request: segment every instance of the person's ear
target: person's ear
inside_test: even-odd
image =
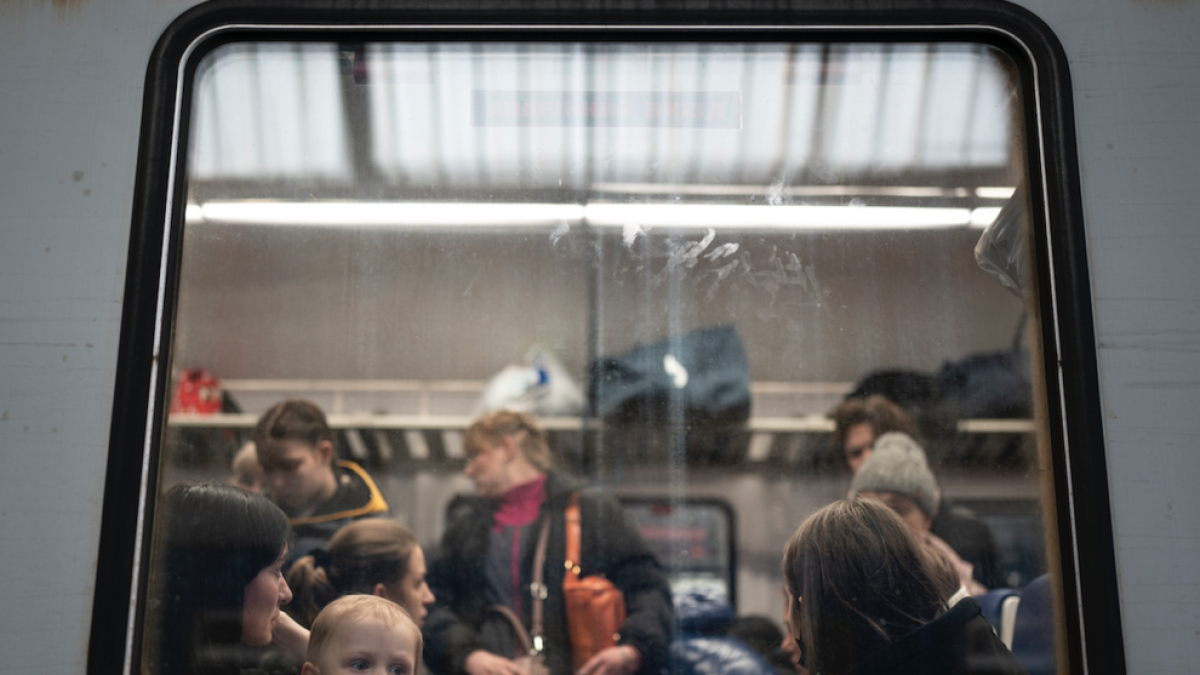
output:
[[[394,600],[391,596],[386,585],[382,583],[377,583],[372,589],[371,594],[388,600]]]
[[[506,461],[511,462],[516,458],[519,451],[519,448],[514,437],[512,436],[504,436],[502,442],[502,448],[504,455]]]
[[[800,630],[802,615],[802,597],[797,596],[792,606],[792,623],[796,630]]]
[[[317,453],[323,463],[331,466],[334,453],[332,444],[329,440],[324,440],[319,442],[316,448]]]
[[[314,663],[306,661],[303,665],[299,675],[320,675],[320,670]]]

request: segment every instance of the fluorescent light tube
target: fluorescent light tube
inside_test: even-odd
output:
[[[361,202],[349,201],[295,202],[247,201],[217,201],[187,206],[187,223],[212,222],[249,225],[484,228],[497,227],[555,227],[587,223],[592,226],[623,228],[631,223],[641,227],[813,230],[864,230],[950,228],[991,223],[997,209],[901,207],[875,207],[795,205],[759,206],[721,204],[641,204],[593,203],[588,205],[532,203]]]
[[[978,187],[975,191],[977,197],[984,199],[1010,199],[1015,192],[1015,187]]]
[[[996,218],[1001,210],[1001,207],[978,207],[971,212],[970,227],[983,229],[990,225]]]
[[[630,222],[644,227],[687,227],[710,228],[815,230],[834,229],[905,229],[962,227],[970,223],[970,210],[962,208],[812,206],[800,205],[765,206],[676,204],[593,204],[586,205],[585,212],[589,224],[600,227],[623,227]]]
[[[298,226],[442,226],[465,227],[531,226],[552,226],[581,219],[583,210],[580,205],[535,203],[519,204],[413,202],[367,202],[347,201],[291,202],[242,201],[238,202],[207,202],[200,207],[203,220],[234,224],[274,224]]]

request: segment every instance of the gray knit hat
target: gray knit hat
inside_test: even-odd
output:
[[[938,507],[939,493],[936,481],[928,465],[924,451],[909,435],[899,432],[892,432],[880,436],[874,443],[874,452],[853,478],[849,494],[852,498],[863,492],[886,492],[897,493],[913,499],[925,514],[932,517]]]

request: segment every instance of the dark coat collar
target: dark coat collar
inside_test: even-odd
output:
[[[977,601],[968,597],[958,602],[946,612],[932,621],[909,633],[895,642],[859,661],[851,671],[852,675],[863,675],[870,673],[885,672],[899,664],[904,664],[922,660],[930,653],[942,649],[953,640],[960,639],[968,623],[981,615],[982,610]]]

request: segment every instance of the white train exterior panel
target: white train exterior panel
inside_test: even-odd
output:
[[[5,464],[0,482],[0,659],[7,673],[82,673],[85,668],[123,294],[146,63],[159,34],[191,3],[178,1],[12,0],[0,6],[0,257],[0,440]],[[1070,62],[1092,289],[1125,643],[1130,673],[1162,675],[1194,672],[1200,662],[1200,419],[1196,410],[1200,397],[1200,224],[1194,196],[1200,152],[1200,5],[1181,1],[1088,1],[1021,2],[1046,22],[1060,38]]]

